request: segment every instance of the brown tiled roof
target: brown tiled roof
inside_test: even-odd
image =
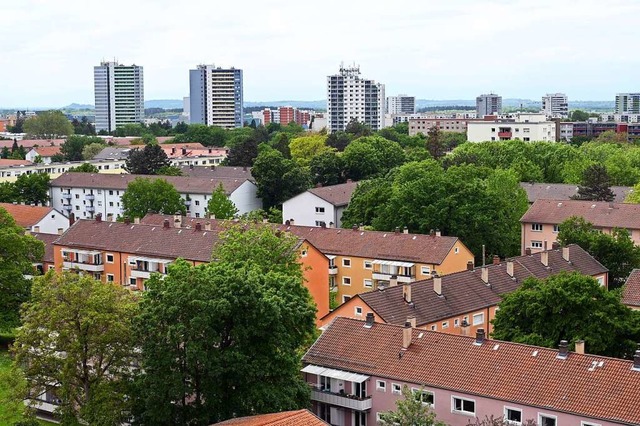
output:
[[[128,183],[139,177],[149,179],[155,179],[160,178],[165,180],[174,186],[178,192],[182,193],[201,194],[211,194],[218,186],[221,183],[227,194],[231,194],[248,179],[203,178],[179,176],[164,176],[142,175],[120,174],[99,174],[77,173],[66,173],[51,181],[51,187],[79,187],[122,190],[126,190]]]
[[[640,307],[640,269],[634,269],[631,273],[627,279],[623,288],[622,299],[622,303],[628,306],[633,306]]]
[[[52,207],[40,206],[35,206],[19,204],[5,203],[0,203],[0,207],[6,210],[15,220],[18,226],[27,228],[36,224],[48,214],[54,210]]]
[[[192,167],[188,166],[181,166],[180,169],[184,176],[207,178],[220,178],[243,179],[247,179],[253,181],[254,179],[251,174],[251,168],[224,166],[214,166],[210,167],[200,166],[196,166]]]
[[[9,159],[0,159],[0,167],[16,166],[27,165],[32,165],[35,164],[27,160]]]
[[[32,149],[35,149],[39,156],[44,157],[50,157],[56,154],[60,154],[60,147],[58,146],[44,146],[40,147],[36,147]]]
[[[568,200],[559,201],[555,200],[537,200],[533,204],[521,219],[521,222],[526,223],[559,224],[565,220],[573,216],[583,217],[587,221],[598,227],[614,227],[632,229],[640,229],[640,204],[631,204],[600,202],[590,201]]]
[[[350,199],[358,184],[357,182],[348,182],[346,183],[329,186],[313,188],[307,191],[337,207],[349,205]]]
[[[359,297],[385,322],[402,326],[409,316],[416,316],[416,325],[423,325],[459,315],[481,310],[499,303],[503,294],[515,291],[526,278],[531,277],[542,279],[554,274],[565,271],[573,271],[592,276],[607,272],[607,269],[577,245],[569,245],[569,262],[563,259],[561,250],[548,250],[548,268],[541,263],[541,253],[513,258],[514,266],[514,279],[506,273],[506,262],[487,266],[490,287],[481,280],[481,267],[470,271],[466,270],[441,277],[442,297],[434,292],[432,279],[415,282],[411,285],[412,305],[404,302],[402,285],[360,294]]]
[[[578,189],[578,185],[568,184],[536,183],[525,182],[521,182],[520,185],[526,191],[529,203],[532,203],[539,199],[556,200],[570,200],[572,196],[577,195]],[[622,203],[628,194],[634,188],[622,186],[612,186],[611,188],[615,195],[614,201]]]
[[[43,260],[42,262],[54,264],[54,253],[53,244],[60,236],[56,234],[36,233],[30,234],[37,239],[43,242],[45,246],[45,250]]]
[[[375,324],[370,328],[364,328],[362,321],[338,317],[319,338],[303,358],[304,363],[407,382],[430,388],[437,388],[491,398],[497,400],[574,414],[580,416],[630,424],[640,424],[640,371],[632,371],[632,361],[572,353],[565,359],[559,359],[557,350],[486,339],[482,345],[475,345],[473,337],[447,334],[416,329],[412,330],[412,343],[400,358],[403,328],[395,325]]]
[[[314,414],[307,410],[303,409],[303,410],[292,411],[277,413],[258,415],[233,419],[228,420],[217,424],[218,425],[249,426],[325,426],[329,424],[316,417]]]
[[[31,148],[37,145],[41,147],[46,146],[51,146],[53,145],[58,146],[64,143],[65,139],[25,139],[17,141],[18,145],[22,146],[25,148]],[[4,140],[0,141],[0,148],[5,147],[11,148],[14,142],[11,138],[11,140]]]

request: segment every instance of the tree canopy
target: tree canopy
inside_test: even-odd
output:
[[[23,127],[24,132],[31,136],[36,138],[53,139],[63,136],[73,135],[74,129],[71,123],[61,111],[55,110],[49,110],[41,113],[24,121]]]
[[[14,183],[15,191],[17,198],[15,201],[31,205],[46,205],[49,198],[49,186],[50,178],[48,174],[44,173],[34,173],[30,174],[21,174]]]
[[[238,210],[233,202],[228,197],[221,182],[213,192],[207,204],[206,213],[213,215],[217,219],[232,219],[238,212]]]
[[[129,183],[125,192],[122,197],[122,204],[125,216],[132,218],[142,218],[150,211],[163,214],[174,214],[178,212],[184,215],[186,212],[186,207],[182,198],[176,189],[169,183],[165,180],[160,178],[141,178],[139,177]]]
[[[610,180],[606,168],[600,164],[593,164],[583,171],[583,178],[581,184],[578,189],[578,194],[572,198],[579,200],[600,201],[612,202],[615,198],[615,195],[610,187]]]
[[[152,143],[145,145],[143,149],[135,149],[130,152],[128,157],[125,162],[125,168],[129,173],[133,174],[152,175],[157,174],[160,169],[170,166],[170,161],[167,155],[161,147],[156,143]]]
[[[300,166],[308,166],[314,157],[323,153],[332,151],[334,149],[326,145],[326,141],[327,137],[322,135],[314,135],[312,136],[305,136],[292,139],[289,145],[292,159]]]
[[[396,399],[396,410],[380,413],[379,426],[446,426],[446,423],[437,420],[435,411],[431,407],[430,403],[424,400],[429,395],[420,390],[412,391],[406,384],[402,388],[402,398]]]
[[[345,149],[342,158],[345,164],[347,176],[354,180],[360,180],[375,176],[382,176],[393,168],[403,164],[406,160],[404,151],[400,145],[396,142],[388,140],[378,136],[371,136],[357,139],[350,143]]]
[[[63,157],[63,161],[81,161],[85,159],[83,155],[84,148],[90,145],[95,145],[99,144],[103,146],[106,146],[101,138],[93,136],[72,135],[68,137],[60,147],[60,153]]]
[[[265,145],[256,159],[252,170],[252,174],[256,181],[258,188],[258,196],[262,198],[265,209],[279,205],[286,200],[308,189],[311,184],[311,179],[307,170],[299,166],[292,160],[284,158],[281,152]]]
[[[85,162],[78,166],[70,168],[67,172],[73,172],[92,173],[99,173],[99,169],[94,165],[90,163]]]

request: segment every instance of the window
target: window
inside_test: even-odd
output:
[[[107,282],[113,282],[114,280],[114,275],[112,274],[108,274],[106,275],[107,279]]]
[[[604,277],[601,276],[597,278],[597,280],[600,286],[604,286]]]
[[[195,205],[198,206],[200,205],[200,201],[199,200],[195,200]]]
[[[364,279],[364,287],[367,288],[372,288],[373,286],[373,281],[370,279]]]
[[[471,415],[475,415],[475,401],[469,399],[458,397],[452,396],[452,412]]]
[[[130,277],[130,285],[135,286],[137,285],[137,279],[133,277]]]
[[[434,405],[434,396],[433,392],[413,388],[412,390],[416,399],[420,401],[424,404]]]
[[[437,330],[437,326],[435,325],[431,325],[431,331],[435,331]]]
[[[454,319],[454,327],[459,327],[459,319]]]
[[[442,321],[442,329],[445,329],[449,327],[449,323],[448,321],[444,321],[443,323]]]
[[[554,233],[558,233],[559,231],[559,225],[555,224],[554,226],[553,224],[553,231]]]
[[[522,410],[505,406],[504,409],[504,417],[507,422],[514,424],[521,424],[522,422]]]
[[[78,199],[79,199],[79,194],[75,194],[75,198]]]
[[[363,313],[362,307],[355,307],[355,315],[358,316],[362,316],[362,311]]]
[[[430,267],[428,266],[422,266],[421,269],[421,273],[424,275],[429,275],[430,273]]]
[[[304,248],[301,252],[301,257],[307,257],[308,253],[309,252],[305,249]]]
[[[366,426],[366,419],[367,413],[363,412],[354,412],[354,426]]]
[[[315,207],[315,213],[318,214],[323,214],[325,212],[325,208],[323,207]]]
[[[454,249],[454,253],[457,254],[459,253],[459,247],[455,247]]]
[[[531,248],[543,248],[542,241],[536,241],[532,240],[531,243]]]
[[[581,426],[601,426],[600,424],[589,422],[581,421]]]
[[[107,263],[113,263],[114,261],[114,255],[112,254],[106,254],[106,259]]]
[[[109,202],[109,206],[112,207],[114,206],[114,203],[113,202]]]
[[[351,265],[351,260],[347,258],[344,258],[342,261],[343,266],[346,267],[350,267]]]
[[[484,313],[473,314],[473,326],[485,324],[484,323]]]
[[[113,190],[109,190],[109,195],[113,195]]]
[[[364,260],[363,264],[365,269],[371,270],[372,268],[372,261],[368,260]]]
[[[343,277],[342,281],[343,285],[349,286],[351,285],[351,281],[350,277]]]
[[[392,394],[401,394],[401,385],[396,383],[392,383]]]
[[[530,128],[523,128],[523,133],[528,133],[530,132]]]
[[[557,424],[557,418],[556,416],[539,413],[538,425],[541,426],[556,426]]]
[[[376,390],[380,390],[381,391],[386,392],[386,381],[381,380],[377,380],[376,383]]]
[[[326,222],[324,221],[315,221],[315,226],[319,227],[326,226]]]
[[[531,226],[532,231],[542,231],[543,229],[543,225],[539,223],[532,223]]]
[[[48,265],[48,270],[55,270],[55,266],[53,265]]]
[[[345,303],[352,298],[350,297],[352,296],[347,295],[343,295],[342,298],[343,299],[343,303]]]

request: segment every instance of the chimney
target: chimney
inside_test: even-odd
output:
[[[546,267],[550,266],[549,265],[548,251],[544,251],[542,252],[541,253],[541,263]]]
[[[575,343],[575,352],[579,354],[585,354],[585,341],[583,340],[577,340]]]
[[[263,217],[262,222],[263,223],[268,223],[268,217]]]
[[[178,228],[180,228],[182,224],[182,216],[180,212],[176,212],[178,213],[174,214],[174,226]]]
[[[474,268],[474,262],[470,260],[470,261],[467,262],[467,269],[468,271],[472,271]]]
[[[433,280],[433,284],[434,292],[439,296],[443,295],[442,294],[442,280],[440,276],[434,275]]]
[[[396,233],[400,233],[400,229],[399,227],[395,227],[394,232]]]
[[[570,262],[570,252],[569,247],[563,247],[562,250],[562,257],[565,261]]]
[[[352,226],[352,230],[354,231],[358,231],[358,226],[359,225],[355,224]]]
[[[412,328],[415,328],[416,326],[416,317],[414,316],[409,316],[406,322],[410,323]]]
[[[429,235],[433,237],[434,235],[435,237],[435,233],[434,229],[430,229]]]
[[[74,213],[70,213],[69,216],[69,226],[72,226],[75,222],[75,217]]]
[[[95,216],[95,221],[99,223],[102,222],[102,215],[101,213],[97,213]]]
[[[204,226],[204,228],[206,231],[210,231],[211,229],[211,224],[210,222],[206,222]]]
[[[192,164],[190,164],[189,167],[192,171],[194,169],[194,165]]]
[[[333,228],[334,226],[334,222],[329,222],[329,228]]]
[[[390,277],[389,281],[389,285],[390,287],[394,287],[397,286],[398,282],[397,276],[395,275],[394,275]]]
[[[363,231],[364,229],[364,224],[362,223],[360,223],[358,227],[359,232],[360,231]]]
[[[411,287],[411,283],[405,283],[403,287],[403,296],[404,300],[408,303],[411,303],[412,301]]]
[[[435,232],[435,236],[437,237],[441,237],[441,231],[438,229],[436,229]]]
[[[557,250],[561,247],[560,246],[559,242],[555,241],[553,241],[552,244],[552,250]]]
[[[176,148],[174,147],[172,147],[171,152],[172,155],[175,154],[176,150]]]
[[[182,148],[181,151],[181,152],[183,156],[186,155],[187,151],[186,148]]]
[[[243,172],[246,172],[248,170],[247,167],[248,166],[243,166]]]
[[[408,227],[406,226],[404,226],[403,231],[404,234],[408,234],[409,232]]]
[[[60,235],[62,235],[64,233],[64,229],[62,228],[58,228],[57,230],[57,234]]]
[[[127,216],[125,216],[123,220],[124,224],[129,225],[131,222],[129,217]]]
[[[531,249],[532,248],[529,247],[525,248],[525,255],[529,256],[530,254],[531,256]]]
[[[482,267],[481,270],[481,278],[484,283],[487,284],[489,283],[489,279],[488,268],[486,267]]]
[[[289,221],[289,222],[291,226],[295,225],[295,221],[292,217]]]
[[[634,356],[632,369],[635,370],[640,370],[640,350],[636,350]]]
[[[374,315],[372,312],[368,312],[370,313],[367,313],[364,327],[366,328],[370,328],[373,326],[374,322]]]
[[[495,265],[501,264],[500,263],[500,257],[498,255],[494,255],[492,259],[492,263]]]
[[[195,227],[195,231],[197,232],[202,231],[202,226],[200,222],[196,222]]]
[[[512,260],[508,260],[506,263],[506,270],[508,275],[513,278],[514,276],[514,263]]]
[[[402,348],[404,350],[408,349],[411,343],[412,337],[412,330],[411,323],[407,322],[406,321],[403,329],[403,333]]]
[[[566,359],[568,355],[568,342],[565,340],[561,340],[559,344],[559,351],[556,357],[562,359]]]
[[[139,217],[135,217],[134,220],[134,224],[140,224],[140,219]]]
[[[485,333],[484,328],[478,328],[476,332],[476,337],[474,343],[476,345],[482,345],[484,341],[485,337]]]
[[[168,229],[170,228],[169,220],[167,219],[165,219],[163,223],[163,228]]]

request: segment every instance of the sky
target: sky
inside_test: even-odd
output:
[[[244,101],[315,100],[326,99],[326,76],[337,72],[341,62],[359,64],[362,76],[386,84],[386,95],[406,93],[421,99],[472,99],[479,94],[492,91],[506,97],[538,100],[546,92],[565,92],[571,100],[613,100],[617,92],[640,91],[637,77],[640,61],[637,50],[640,39],[640,0],[534,0],[334,0],[310,1],[253,0],[233,1],[209,0],[26,0],[16,1],[2,0],[0,72],[0,107],[60,107],[74,102],[93,104],[93,67],[105,59],[144,66],[145,99],[180,99],[189,92],[188,70],[205,63],[244,69]]]

